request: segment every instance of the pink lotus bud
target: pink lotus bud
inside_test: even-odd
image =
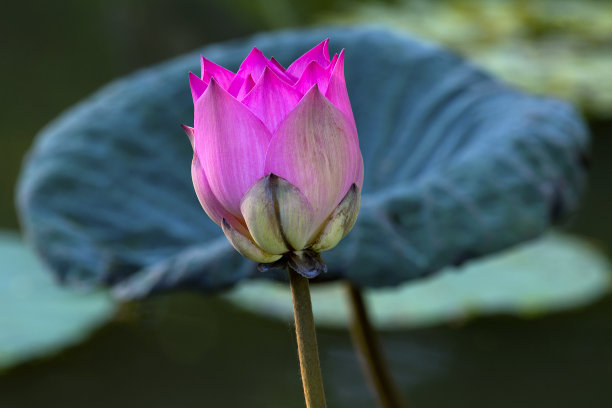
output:
[[[353,227],[359,210],[363,173],[363,162],[344,77],[344,50],[329,60],[327,39],[296,60],[286,69],[274,59],[268,59],[255,47],[235,74],[203,57],[201,78],[190,72],[189,77],[194,104],[194,128],[184,126],[194,149],[192,178],[199,201],[210,218],[220,226],[231,243],[245,257],[263,264],[276,262],[288,265],[309,278],[326,269],[318,254],[335,246]]]

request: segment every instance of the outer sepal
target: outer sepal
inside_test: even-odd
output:
[[[242,234],[232,227],[226,219],[222,219],[222,228],[227,238],[235,249],[241,254],[247,258],[260,263],[271,263],[281,259],[282,255],[276,255],[267,253],[260,248],[250,239]]]
[[[259,181],[245,194],[240,206],[242,215],[255,242],[264,250],[273,254],[282,254],[290,251],[303,249],[308,242],[313,232],[313,210],[307,199],[297,188],[287,181],[271,173]]]
[[[360,208],[360,191],[355,183],[353,184],[343,199],[333,212],[329,220],[312,246],[311,249],[316,252],[322,252],[333,248],[348,234],[355,224]]]

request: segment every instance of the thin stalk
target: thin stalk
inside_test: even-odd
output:
[[[379,400],[381,408],[403,408],[404,406],[393,383],[383,356],[381,350],[378,338],[370,322],[362,294],[359,288],[349,282],[347,285],[349,298],[352,311],[352,316],[350,328],[352,340],[360,356],[362,368],[366,375]]]
[[[294,308],[294,313],[296,332],[298,351],[302,381],[307,408],[325,408],[326,404],[322,379],[315,328],[310,295],[308,279],[304,277],[289,267],[290,284]]]

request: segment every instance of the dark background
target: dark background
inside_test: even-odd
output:
[[[292,329],[289,325],[246,314],[215,298],[180,294],[152,299],[123,311],[118,319],[94,335],[89,341],[51,358],[28,363],[0,375],[0,408],[44,407],[301,407],[302,401]],[[36,133],[59,113],[114,78],[212,42],[240,37],[262,30],[312,24],[327,11],[340,11],[354,3],[336,0],[299,2],[234,0],[225,2],[140,0],[41,1],[3,2],[0,23],[2,98],[0,102],[0,228],[18,229],[12,194],[21,161]],[[551,316],[529,319],[494,317],[424,329],[383,333],[384,346],[401,389],[419,407],[612,407],[612,300],[610,296],[592,306]],[[593,239],[605,250],[612,244],[610,213],[612,206],[612,143],[609,137],[612,121],[592,117],[588,119],[594,135],[591,182],[582,212],[569,222],[570,230]],[[322,363],[331,407],[373,407],[345,332],[324,330],[320,334]]]

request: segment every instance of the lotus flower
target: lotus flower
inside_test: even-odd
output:
[[[296,60],[286,69],[273,58],[268,59],[255,47],[234,73],[201,57],[201,77],[190,73],[189,78],[194,104],[194,128],[183,126],[193,146],[192,179],[198,199],[208,216],[221,227],[234,248],[244,256],[261,264],[261,270],[269,266],[287,265],[307,277],[313,277],[326,270],[319,253],[334,247],[353,227],[359,210],[363,173],[363,162],[344,77],[344,50],[330,60],[327,39]]]

